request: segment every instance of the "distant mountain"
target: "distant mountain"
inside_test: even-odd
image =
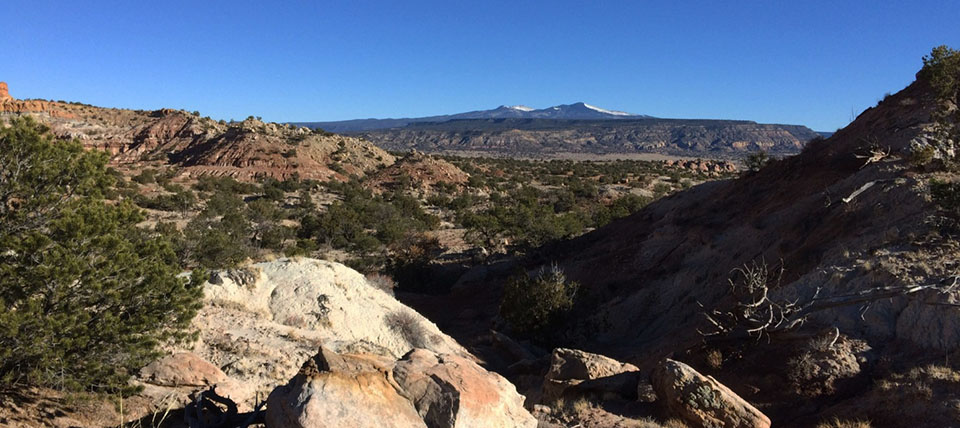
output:
[[[764,124],[743,120],[667,119],[606,109],[579,102],[539,109],[518,105],[454,114],[415,118],[387,119],[362,119],[333,122],[304,122],[292,124],[360,137],[384,149],[402,151],[414,149],[419,151],[438,153],[474,152],[501,155],[547,156],[560,153],[608,154],[656,153],[667,155],[716,158],[740,158],[762,149],[778,156],[798,153],[806,143],[821,135],[802,125]]]
[[[389,119],[361,119],[327,122],[294,122],[293,125],[321,128],[329,132],[344,133],[369,131],[404,127],[411,124],[429,122],[443,122],[462,119],[556,119],[579,120],[618,119],[637,119],[652,118],[652,116],[634,114],[625,112],[605,109],[581,102],[571,104],[558,105],[542,109],[536,109],[522,105],[510,106],[503,105],[494,109],[473,111],[455,114],[413,118]]]
[[[477,111],[451,115],[448,119],[498,119],[502,118],[521,119],[569,119],[580,120],[603,119],[628,119],[651,118],[651,116],[634,114],[620,111],[608,110],[581,102],[572,104],[559,105],[542,109],[534,109],[523,105],[511,106],[501,106],[492,110]]]
[[[801,125],[761,124],[752,121],[664,119],[625,117],[621,119],[530,119],[499,118],[493,119],[459,119],[436,122],[411,123],[407,126],[350,133],[385,149],[399,151],[414,150],[438,153],[463,151],[501,155],[536,156],[562,153],[613,154],[652,153],[693,157],[720,158],[741,158],[747,154],[761,150],[778,155],[797,154],[807,142],[820,135]]]

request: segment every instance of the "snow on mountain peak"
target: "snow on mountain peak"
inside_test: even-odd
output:
[[[532,108],[527,106],[521,105],[515,105],[513,106],[508,106],[507,108],[514,110],[524,111],[525,112],[533,111],[536,110]]]
[[[619,116],[632,116],[632,114],[626,112],[609,110],[597,107],[586,103],[582,103],[584,107],[601,113]]]

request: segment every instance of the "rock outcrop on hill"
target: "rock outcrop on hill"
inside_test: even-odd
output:
[[[262,401],[276,388],[295,378],[303,361],[311,360],[321,346],[329,355],[344,354],[344,359],[368,362],[388,371],[409,367],[405,375],[409,382],[392,394],[415,390],[415,373],[430,373],[428,377],[451,377],[450,382],[473,382],[469,390],[453,397],[459,400],[459,419],[471,420],[478,414],[501,405],[502,414],[518,418],[529,418],[521,406],[523,399],[506,380],[479,367],[470,353],[426,319],[365,279],[363,275],[338,263],[303,258],[279,260],[255,264],[246,268],[215,273],[205,287],[204,305],[193,323],[199,333],[199,340],[184,349],[171,349],[169,355],[143,369],[137,382],[144,387],[144,394],[157,403],[173,400],[181,405],[187,403],[191,394],[213,386],[219,394],[237,402],[241,411],[253,409],[259,396]],[[370,381],[379,386],[389,385],[388,378],[373,380],[370,376],[377,371],[344,369],[334,375],[339,385]],[[418,408],[408,395],[401,401],[416,418]],[[359,392],[343,390],[344,396],[367,400],[374,407],[374,397],[351,395]],[[330,402],[323,406],[346,405]],[[365,417],[376,416],[369,411]]]
[[[65,108],[58,103],[44,100],[18,100],[10,95],[8,85],[4,82],[0,82],[0,114],[14,114],[18,115],[27,114],[41,114],[52,118],[65,119],[77,119],[78,115]]]
[[[447,186],[457,188],[465,187],[470,176],[455,165],[442,159],[413,150],[412,152],[401,158],[391,165],[378,171],[367,180],[366,185],[376,191],[381,191],[389,189],[397,189],[404,186],[413,187],[422,194],[430,192],[436,186]]]
[[[256,264],[242,270],[222,272],[214,275],[205,289],[206,304],[194,321],[200,332],[200,341],[192,351],[218,366],[228,366],[226,373],[266,394],[275,386],[287,381],[297,372],[298,364],[314,354],[320,344],[336,352],[373,354],[395,359],[418,347],[441,353],[469,356],[466,350],[430,322],[383,291],[369,284],[361,274],[338,263],[309,259],[282,259],[275,261]]]
[[[294,176],[318,180],[345,179],[351,175],[361,176],[394,162],[393,156],[371,144],[355,138],[323,133],[316,133],[307,128],[263,122],[252,117],[240,122],[219,122],[180,110],[166,109],[150,111],[103,108],[80,104],[39,100],[20,100],[0,97],[0,123],[12,117],[28,115],[49,126],[54,134],[63,139],[79,139],[86,147],[110,152],[114,164],[138,166],[148,163],[182,167],[187,174],[229,176],[243,180],[267,177],[283,180]]]
[[[215,273],[205,287],[204,305],[194,322],[200,338],[186,349],[170,349],[171,353],[141,370],[136,382],[145,388],[142,394],[162,410],[186,405],[195,393],[215,386],[217,393],[237,403],[241,412],[252,410],[267,397],[267,426],[300,427],[382,426],[452,427],[536,427],[536,421],[523,407],[524,397],[503,377],[480,367],[473,356],[435,325],[372,284],[360,274],[340,264],[312,259],[283,259]]]
[[[738,169],[734,163],[729,161],[718,161],[698,159],[694,160],[670,160],[664,161],[665,166],[678,169],[683,169],[696,172],[709,173],[727,173],[736,172]]]
[[[193,322],[201,337],[187,350],[178,350],[142,369],[137,381],[157,404],[173,399],[175,403],[186,404],[192,393],[215,386],[218,393],[238,403],[241,411],[255,408],[257,397],[268,397],[268,426],[303,427],[384,426],[473,427],[534,427],[537,423],[523,407],[523,398],[506,379],[479,366],[474,357],[436,326],[382,290],[368,283],[362,275],[338,263],[309,259],[284,259],[216,273],[205,286],[205,304]]]
[[[4,82],[0,81],[0,102],[5,101],[12,100],[12,97],[10,96],[8,86],[6,82]]]

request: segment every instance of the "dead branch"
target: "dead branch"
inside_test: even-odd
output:
[[[862,193],[870,188],[876,184],[896,181],[893,179],[883,179],[881,180],[877,180],[871,181],[866,183],[846,197],[841,199],[844,204],[849,203]]]
[[[885,150],[879,147],[875,147],[870,149],[870,154],[866,155],[855,155],[856,158],[862,159],[866,159],[865,163],[860,167],[861,169],[873,163],[879,162],[891,156],[891,150],[889,147]]]
[[[706,338],[751,336],[759,340],[764,337],[789,331],[801,326],[811,314],[832,308],[861,305],[861,316],[872,303],[884,299],[898,297],[910,297],[922,292],[929,291],[945,294],[957,291],[960,286],[960,274],[938,283],[900,286],[883,286],[866,289],[855,293],[821,296],[822,287],[818,287],[808,296],[803,296],[793,300],[770,298],[770,287],[779,287],[784,268],[771,272],[765,262],[754,261],[732,271],[734,276],[727,280],[735,302],[731,307],[721,310],[705,310],[703,313],[712,330],[698,332]],[[960,307],[960,304],[944,302],[930,304]]]

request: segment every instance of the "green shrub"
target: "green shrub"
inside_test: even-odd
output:
[[[177,211],[184,212],[193,209],[197,203],[196,193],[177,185],[178,191],[172,194],[164,194],[158,195],[152,198],[139,194],[134,197],[136,204],[143,208],[165,211]]]
[[[28,119],[14,119],[10,128],[0,130],[0,165],[18,165],[22,168],[0,168],[0,193],[4,200],[0,207],[0,384],[28,384],[69,390],[106,391],[129,391],[128,377],[158,355],[158,345],[166,340],[187,338],[189,324],[200,304],[201,288],[186,279],[178,278],[177,259],[170,241],[135,227],[143,218],[141,211],[128,202],[105,203],[101,195],[114,184],[112,177],[105,173],[106,153],[85,151],[78,142],[55,142],[43,126]]]
[[[301,225],[297,233],[298,238],[306,238],[315,237],[321,242],[336,248],[345,248],[362,254],[376,250],[383,245],[391,245],[419,232],[435,229],[439,226],[440,219],[425,212],[416,198],[401,194],[375,195],[353,182],[327,185],[333,190],[342,193],[343,200],[334,202],[322,213],[306,212],[300,220]]]
[[[250,242],[253,230],[245,204],[237,195],[223,191],[219,191],[207,200],[205,208],[187,224],[184,234],[187,245],[186,254],[192,264],[211,269],[219,269],[232,267],[252,256],[254,252]]]
[[[172,169],[166,169],[156,174],[155,178],[157,183],[161,185],[162,187],[167,188],[171,183],[172,178],[176,175],[176,170]]]
[[[548,269],[541,269],[533,279],[525,273],[521,273],[509,279],[504,289],[504,293],[500,308],[500,314],[515,332],[535,340],[544,341],[550,334],[549,330],[561,321],[562,316],[572,308],[579,284],[572,282],[568,282],[562,270],[555,264]]]
[[[937,217],[937,222],[945,233],[955,233],[960,231],[960,182],[945,182],[937,180],[931,180],[930,185],[931,196],[933,201],[938,207],[942,215]]]
[[[937,92],[938,99],[947,100],[955,98],[960,87],[960,52],[944,45],[932,49],[931,53],[923,57],[923,67],[920,73],[922,77],[929,79],[931,85]]]
[[[137,175],[131,178],[133,181],[140,184],[150,184],[156,182],[156,170],[148,168],[142,171]]]
[[[458,217],[459,222],[467,229],[466,238],[474,244],[484,246],[496,246],[502,237],[509,239],[511,243],[521,247],[533,248],[554,241],[575,236],[583,232],[584,225],[581,213],[573,211],[557,214],[553,205],[545,202],[548,196],[533,187],[523,187],[510,192],[509,196],[498,200],[487,209],[474,212],[463,210]]]
[[[450,204],[452,200],[447,196],[443,194],[434,194],[427,197],[426,200],[427,204],[439,207],[446,207]]]
[[[443,291],[437,289],[438,276],[431,261],[444,251],[438,239],[420,234],[415,235],[409,234],[391,246],[392,257],[388,264],[387,269],[399,288],[405,291],[409,291],[432,294]]]
[[[745,161],[746,165],[748,171],[755,173],[760,171],[770,160],[767,152],[763,150],[758,151],[753,153],[748,156]]]
[[[258,192],[259,188],[255,184],[249,183],[242,183],[229,176],[219,177],[205,175],[199,177],[194,186],[195,190],[203,192],[211,192],[220,191],[233,194],[253,194]]]
[[[945,46],[937,46],[931,53],[923,58],[924,66],[918,74],[919,78],[927,79],[936,93],[938,105],[932,116],[934,123],[933,129],[921,137],[910,142],[913,165],[949,169],[955,169],[957,165],[958,144],[960,144],[960,108],[956,108],[960,100],[960,52]]]
[[[915,166],[921,167],[923,166],[930,165],[938,157],[938,152],[935,146],[918,144],[911,147],[910,154],[910,162]]]
[[[664,196],[673,190],[670,184],[662,182],[658,182],[653,186],[654,198],[658,199]]]

